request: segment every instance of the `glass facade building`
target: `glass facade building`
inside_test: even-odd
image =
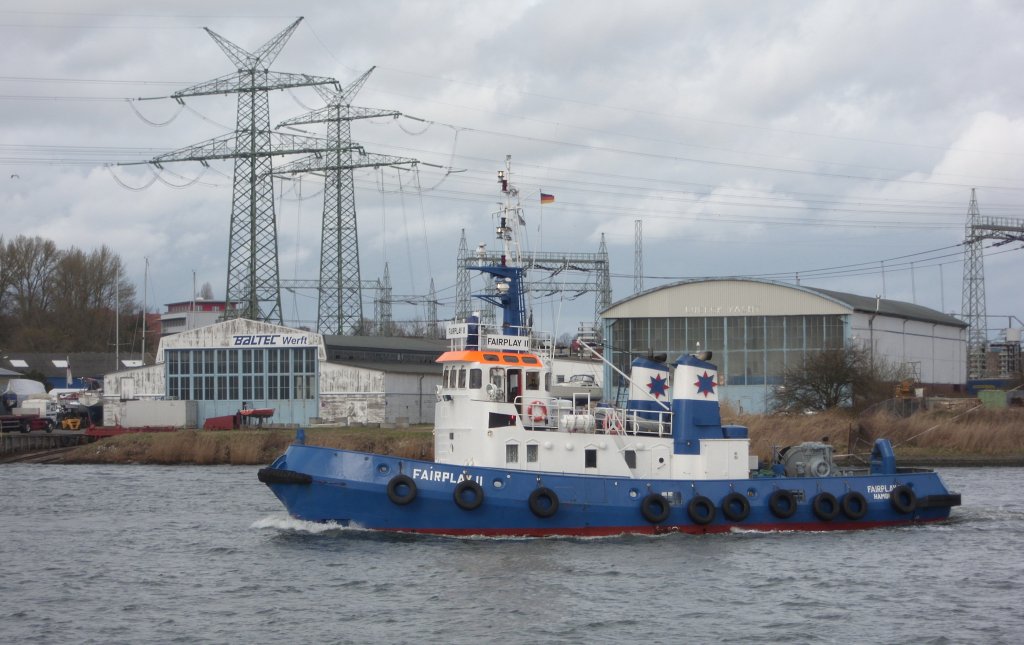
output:
[[[710,350],[725,385],[777,385],[782,383],[783,374],[790,366],[802,364],[807,353],[844,347],[848,315],[827,315],[751,316],[682,317],[662,318],[619,318],[606,323],[607,357],[621,371],[628,374],[631,358],[649,354],[665,354],[670,362],[682,354]],[[611,378],[614,385],[621,385],[622,377],[613,372]]]

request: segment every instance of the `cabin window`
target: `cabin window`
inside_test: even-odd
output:
[[[539,390],[540,381],[540,377],[539,372],[534,371],[530,371],[526,373],[526,390]]]
[[[509,443],[511,444],[506,444],[506,463],[518,463],[519,460],[518,455],[518,444],[514,443]]]
[[[545,391],[550,391],[551,381],[551,374],[546,372],[545,377],[545,388],[544,386]]]
[[[490,383],[494,385],[500,391],[504,392],[504,370],[501,368],[491,368],[490,373]]]
[[[503,358],[504,362],[511,363],[519,363],[519,359],[517,356],[511,355],[504,355]]]
[[[499,356],[496,354],[483,354],[483,359],[486,361],[495,361],[495,362],[499,360]]]
[[[538,456],[539,450],[537,444],[528,444],[526,447],[526,461],[529,463],[534,463],[538,462]]]
[[[627,467],[631,469],[635,469],[637,461],[636,460],[636,450],[624,450],[624,456]]]
[[[458,373],[458,383],[457,387],[463,390],[466,386],[466,369],[460,369]]]
[[[585,450],[585,468],[597,468],[597,450],[595,449],[589,448]]]
[[[528,364],[532,365],[539,364],[539,362],[537,358],[530,356],[526,356],[522,357],[523,364]]]
[[[475,390],[481,388],[482,384],[482,370],[478,368],[474,368],[470,370],[469,377],[469,388]]]

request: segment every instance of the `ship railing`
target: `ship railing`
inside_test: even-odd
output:
[[[554,397],[541,397],[529,394],[515,398],[514,403],[523,425],[527,430],[556,431],[575,433],[668,437],[672,436],[671,421],[671,412],[616,408],[608,406],[592,406],[586,394],[579,394],[570,399]]]
[[[659,411],[628,409],[625,411],[626,421],[626,430],[628,434],[667,437],[672,436],[671,411]]]

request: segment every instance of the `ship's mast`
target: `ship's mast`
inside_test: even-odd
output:
[[[520,227],[524,222],[518,189],[511,181],[511,155],[506,155],[506,169],[498,171],[498,178],[504,198],[504,203],[498,215],[499,221],[497,229],[497,238],[502,241],[502,264],[510,263],[514,266],[519,267],[523,266],[520,242]]]
[[[509,335],[527,335],[524,277],[524,271],[519,242],[519,228],[523,222],[518,196],[518,189],[511,184],[510,156],[506,156],[506,169],[498,172],[498,178],[505,201],[497,215],[496,237],[502,242],[502,252],[499,265],[468,267],[489,274],[495,278],[494,287],[496,294],[474,294],[480,299],[501,307],[503,314],[502,321],[503,333]]]

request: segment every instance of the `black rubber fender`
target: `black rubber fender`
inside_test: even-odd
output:
[[[651,493],[643,498],[640,507],[641,513],[648,522],[657,524],[663,522],[668,518],[670,511],[670,507],[669,503],[665,497],[658,493]]]
[[[556,493],[549,488],[541,486],[533,490],[529,496],[528,501],[529,508],[532,513],[538,517],[543,518],[547,518],[556,514],[559,508],[559,499]]]
[[[815,516],[822,521],[831,521],[840,513],[840,505],[837,499],[832,493],[826,492],[821,492],[815,496],[812,502],[812,509]]]
[[[701,525],[706,525],[715,519],[716,509],[712,500],[702,495],[698,495],[691,499],[687,507],[687,512],[692,521],[696,524]]]
[[[740,522],[744,520],[749,516],[750,510],[750,503],[746,496],[738,492],[733,491],[726,495],[722,500],[720,505],[724,516],[731,521],[736,522]]]
[[[796,497],[791,491],[783,489],[778,489],[773,492],[769,498],[769,508],[772,514],[781,519],[786,519],[795,514],[798,506]]]
[[[387,494],[390,501],[397,505],[406,505],[412,502],[417,496],[417,487],[414,480],[406,474],[398,474],[390,480],[387,485]],[[405,492],[400,492],[403,487]]]
[[[848,518],[852,520],[858,520],[863,518],[868,512],[868,504],[864,495],[856,491],[850,491],[843,495],[841,502],[842,513]]]
[[[890,502],[893,508],[898,512],[906,514],[913,513],[917,507],[917,498],[913,489],[906,485],[898,485],[890,493]]]
[[[289,470],[266,467],[259,470],[257,474],[259,482],[270,484],[275,483],[282,484],[308,485],[312,483],[313,478],[307,474]]]
[[[464,510],[474,510],[482,505],[484,498],[483,488],[475,481],[471,479],[465,479],[456,485],[453,492],[453,497],[455,504]]]

